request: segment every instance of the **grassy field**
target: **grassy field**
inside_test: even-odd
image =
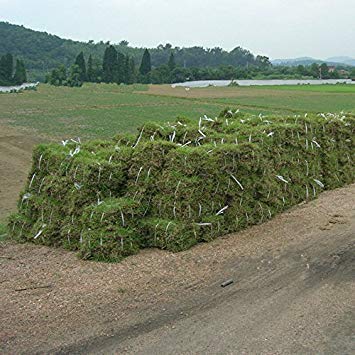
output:
[[[195,88],[187,91],[183,88],[172,88],[168,85],[150,86],[141,85],[123,86],[100,84],[87,84],[80,88],[54,87],[42,84],[37,91],[29,91],[19,94],[0,94],[0,124],[9,124],[34,129],[40,133],[57,138],[77,136],[88,138],[93,137],[108,137],[120,132],[133,132],[142,124],[147,121],[153,121],[164,122],[172,120],[179,116],[184,116],[197,119],[203,114],[214,116],[227,106],[236,107],[248,112],[256,114],[271,114],[278,113],[287,114],[311,112],[333,112],[340,111],[355,112],[355,85],[286,86],[282,87],[271,87]]]
[[[355,88],[355,84],[354,86],[350,85],[339,84],[333,85],[327,85],[321,84],[323,85],[292,85],[270,86],[264,86],[254,87],[257,88],[262,89],[262,88],[278,90],[283,90],[290,91],[288,90],[297,91],[313,92],[336,93],[354,93]]]

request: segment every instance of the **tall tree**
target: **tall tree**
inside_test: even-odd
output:
[[[74,64],[78,66],[78,70],[80,78],[80,81],[83,82],[87,80],[87,76],[85,60],[83,52],[80,52],[76,58],[75,62]]]
[[[8,84],[6,80],[5,79],[4,66],[5,68],[5,61],[4,56],[1,56],[0,59],[0,85],[6,85]]]
[[[329,69],[326,63],[322,63],[320,67],[320,78],[323,79],[329,78],[327,77],[329,76],[328,73]]]
[[[171,52],[168,63],[169,70],[172,71],[175,69],[176,65],[175,58],[173,52]]]
[[[302,65],[298,65],[296,69],[298,74],[303,75],[307,74],[306,73],[305,67]]]
[[[93,63],[92,56],[90,53],[88,60],[87,71],[87,80],[90,82],[95,82],[96,80],[95,75],[95,71],[93,67]]]
[[[151,57],[149,52],[147,48],[146,48],[144,52],[139,70],[140,74],[143,75],[143,76],[148,74],[151,70]]]
[[[81,87],[83,83],[81,80],[82,69],[76,64],[73,64],[70,68],[69,73],[66,84],[69,86],[74,87]]]
[[[67,85],[67,74],[66,69],[64,65],[61,65],[57,68],[52,70],[50,74],[46,76],[46,82],[52,85],[57,86]]]
[[[269,57],[265,56],[258,55],[256,58],[256,64],[259,66],[264,68],[272,66],[271,65],[271,63]]]
[[[125,57],[124,68],[124,83],[129,84],[130,84],[130,58],[127,54]]]
[[[10,84],[12,83],[13,75],[13,70],[14,72],[13,65],[13,56],[9,53],[1,57],[0,62],[0,78],[1,78],[3,82]]]
[[[119,50],[117,53],[117,61],[115,69],[115,81],[117,84],[124,83],[125,81],[126,74],[125,71],[125,57]]]
[[[128,83],[131,84],[135,83],[137,79],[136,65],[135,64],[134,58],[130,58],[129,65],[129,78]]]
[[[115,48],[111,45],[105,49],[105,51],[103,61],[103,81],[107,83],[111,83],[115,81],[115,73],[117,66],[117,52]]]
[[[22,84],[26,82],[27,80],[27,78],[25,66],[23,61],[18,59],[16,61],[16,66],[15,73],[13,79],[14,84]]]
[[[319,78],[320,71],[319,68],[320,68],[318,64],[317,63],[313,63],[310,68],[311,75],[315,78]]]

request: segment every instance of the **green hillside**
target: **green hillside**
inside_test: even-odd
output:
[[[97,60],[103,56],[106,45],[102,42],[95,44],[81,42],[64,39],[54,35],[49,34],[45,32],[34,31],[21,26],[9,24],[10,23],[0,22],[0,54],[12,53],[15,56],[24,60],[29,73],[29,77],[33,80],[43,80],[45,73],[61,64],[69,65],[73,63],[77,54],[81,51],[88,55],[90,52]]]
[[[30,80],[43,80],[46,73],[61,64],[65,64],[68,68],[74,61],[79,52],[83,51],[86,58],[91,54],[94,60],[101,63],[105,48],[109,43],[101,41],[96,43],[92,41],[82,42],[64,39],[54,35],[25,28],[25,27],[4,22],[0,22],[0,55],[10,53],[18,58],[23,59],[28,70]],[[228,52],[218,47],[210,49],[197,46],[187,48],[173,47],[170,43],[149,49],[154,67],[167,63],[171,53],[173,51],[177,65],[189,67],[216,67],[222,65],[230,65],[238,67],[255,66],[263,66],[268,58],[260,56],[254,56],[251,52],[240,47],[236,47],[233,51]],[[140,63],[143,54],[144,48],[131,47],[127,41],[123,40],[114,46],[122,53],[134,58],[136,65]]]

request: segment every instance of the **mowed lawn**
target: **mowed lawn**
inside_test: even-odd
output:
[[[120,132],[136,132],[137,128],[148,121],[166,122],[175,120],[179,116],[197,119],[203,115],[214,116],[227,106],[240,109],[255,114],[289,114],[311,112],[337,112],[342,111],[355,112],[355,85],[334,85],[273,87],[194,88],[187,91],[183,88],[173,88],[169,85],[155,85],[149,86],[143,85],[121,86],[113,84],[86,84],[81,88],[55,87],[41,84],[37,91],[28,91],[18,94],[0,94],[0,124],[7,124],[34,129],[40,133],[53,137],[60,138],[78,136],[86,138],[101,137],[109,137]]]
[[[348,112],[355,112],[355,85],[346,84],[348,85],[314,85],[277,86],[261,87],[255,87],[251,88],[256,95],[244,97],[240,100],[240,104],[251,105],[256,108],[273,110],[281,112],[285,111],[304,112],[337,112],[341,111]],[[231,104],[235,101],[232,99],[223,99],[218,102],[223,102],[227,104]],[[250,87],[246,89],[250,92]]]
[[[183,87],[172,88],[167,85],[151,86],[148,92],[152,94],[173,96],[201,100],[205,102],[212,102],[226,106],[237,107],[255,113],[272,114],[270,113],[281,114],[302,113],[311,112],[315,113],[324,112],[355,112],[355,85],[349,84],[344,84],[340,85],[318,85],[272,86],[234,87],[223,87],[193,88],[187,91]]]
[[[113,84],[87,84],[80,88],[57,87],[46,85],[40,85],[37,91],[28,91],[18,94],[0,94],[0,123],[22,126],[35,129],[42,133],[58,137],[74,136],[87,137],[109,137],[120,132],[135,132],[139,126],[148,121],[173,121],[177,116],[198,117],[202,114],[215,115],[224,107],[224,103],[205,103],[194,100],[190,101],[179,98],[141,95],[141,91],[148,90],[148,86],[138,85],[124,87]]]

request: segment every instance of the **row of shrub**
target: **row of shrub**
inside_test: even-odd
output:
[[[136,135],[119,135],[111,140],[81,143],[79,139],[66,141],[61,144],[40,145],[34,151],[33,164],[25,191],[21,194],[17,213],[10,218],[10,229],[13,237],[18,240],[63,247],[78,251],[84,259],[117,261],[144,248],[155,247],[176,252],[186,249],[198,243],[263,222],[294,205],[314,198],[324,189],[332,189],[354,182],[354,116],[329,114],[283,117],[246,115],[234,110],[224,110],[217,119],[205,117],[195,121],[184,119],[162,126],[152,123],[144,125]]]

